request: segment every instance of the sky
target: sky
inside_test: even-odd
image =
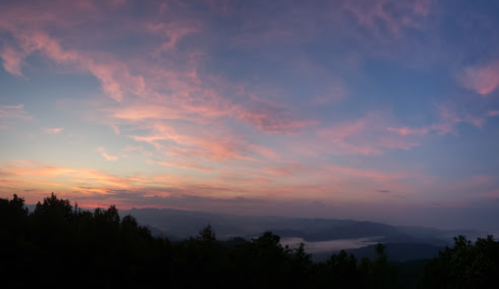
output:
[[[499,2],[492,0],[350,0],[270,1],[194,0],[190,1],[128,0],[1,0],[0,19],[0,198],[11,198],[15,193],[32,205],[53,193],[84,207],[106,207],[113,204],[122,209],[150,207],[205,211],[244,215],[271,215],[368,220],[397,224],[452,228],[499,229],[499,108]]]

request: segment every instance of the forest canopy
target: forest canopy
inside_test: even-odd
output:
[[[435,258],[419,262],[401,264],[389,262],[385,245],[380,243],[375,248],[377,257],[372,260],[365,258],[358,260],[355,256],[344,251],[331,255],[326,262],[313,262],[303,244],[293,249],[281,245],[279,236],[269,231],[251,240],[236,238],[225,241],[217,240],[214,228],[209,225],[200,230],[199,235],[177,242],[172,242],[166,238],[154,237],[146,226],[141,226],[132,215],[120,217],[117,207],[111,206],[107,209],[84,210],[53,194],[37,204],[31,213],[26,207],[24,199],[14,195],[12,199],[0,199],[0,270],[3,284],[8,286],[47,285],[64,282],[76,282],[83,285],[133,285],[138,286],[162,284],[167,287],[188,288],[205,286],[251,288],[459,288],[499,288],[499,280],[495,278],[499,270],[499,243],[490,236],[472,243],[463,236],[456,237],[453,248],[446,248]]]

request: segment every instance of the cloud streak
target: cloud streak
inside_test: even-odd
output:
[[[107,160],[111,161],[115,161],[119,160],[119,158],[118,156],[114,156],[110,155],[105,151],[105,147],[98,147],[97,146],[96,151],[100,153],[102,157],[103,157]]]
[[[53,135],[60,134],[63,130],[64,132],[64,128],[43,128],[43,131],[44,133]]]

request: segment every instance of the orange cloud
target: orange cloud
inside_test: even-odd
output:
[[[175,161],[177,162],[169,161],[170,162],[164,161],[158,161],[154,162],[154,163],[165,166],[173,167],[190,170],[198,170],[206,172],[219,172],[217,171],[219,170],[208,167],[203,166],[196,164],[186,164],[184,159],[183,161]]]
[[[123,188],[129,187],[128,180],[92,170],[84,169],[77,169],[66,167],[54,166],[49,164],[38,162],[23,160],[19,160],[14,162],[14,165],[6,166],[6,170],[14,174],[15,178],[20,178],[25,179],[28,175],[36,177],[42,177],[45,179],[49,178],[64,177],[69,178],[60,185],[67,185],[67,181],[75,178],[90,184],[99,185],[108,185]],[[56,183],[61,184],[58,182],[51,182]]]
[[[103,154],[102,152],[102,156],[108,160],[113,161],[117,161],[119,158],[117,156],[113,156],[109,155],[108,154],[104,152]]]
[[[129,180],[134,182],[143,183],[153,183],[153,181],[137,177],[129,177]]]
[[[98,147],[97,146],[96,151],[101,153],[102,156],[106,159],[110,161],[116,161],[120,158],[119,157],[110,155],[105,152],[105,148],[103,147]]]

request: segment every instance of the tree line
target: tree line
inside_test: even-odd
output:
[[[14,195],[12,199],[0,199],[0,285],[11,287],[38,285],[96,286],[159,286],[166,288],[325,288],[403,288],[408,286],[414,288],[499,288],[499,281],[495,274],[499,272],[499,243],[490,236],[485,239],[479,239],[473,244],[462,236],[456,237],[454,248],[447,248],[436,257],[424,262],[424,268],[418,271],[416,266],[389,262],[386,248],[382,243],[376,246],[377,257],[373,260],[365,258],[359,260],[344,251],[331,255],[326,262],[313,262],[303,245],[293,249],[280,245],[280,237],[269,231],[251,240],[236,238],[225,241],[217,240],[213,228],[209,225],[202,229],[197,236],[178,242],[172,242],[166,238],[154,237],[147,227],[139,225],[136,219],[130,215],[121,218],[116,207],[111,205],[107,210],[98,208],[93,211],[84,210],[53,194],[37,204],[31,213],[25,206],[24,199]],[[412,271],[408,275],[420,275],[408,284],[405,271]]]

